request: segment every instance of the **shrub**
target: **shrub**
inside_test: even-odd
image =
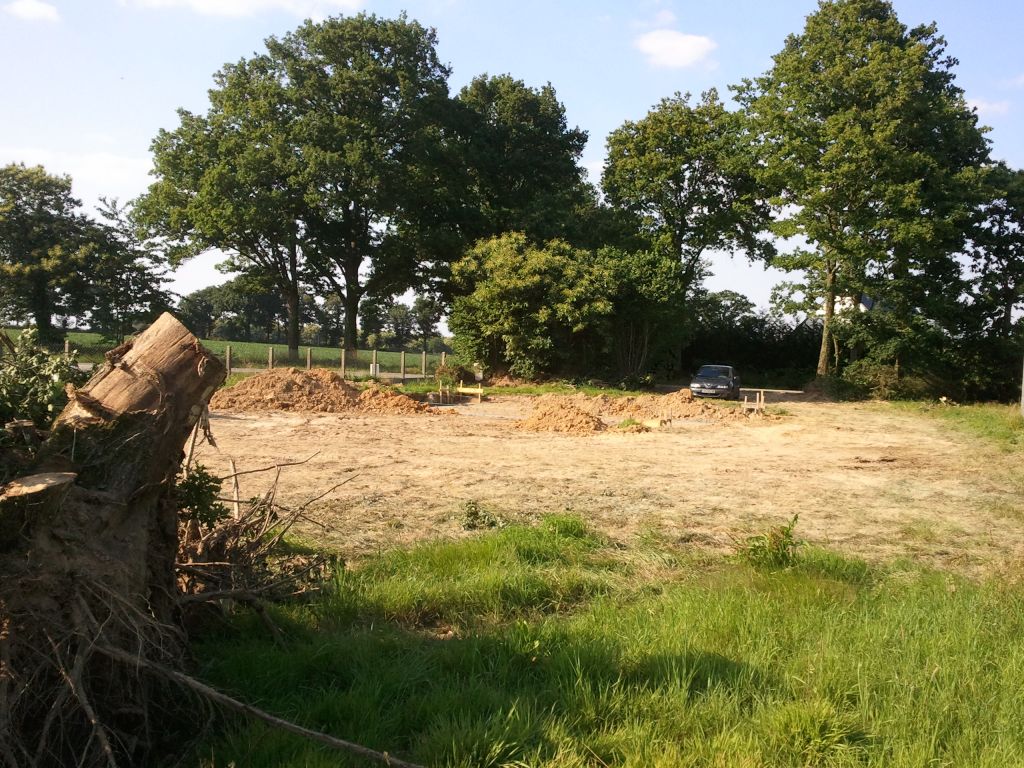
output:
[[[185,520],[195,520],[202,528],[210,529],[230,515],[227,507],[217,500],[221,489],[220,480],[207,471],[203,465],[195,464],[188,473],[177,480],[175,487],[175,493],[177,504],[181,517]]]
[[[0,425],[8,421],[18,419],[31,419],[38,427],[47,428],[58,412],[68,402],[64,386],[69,383],[78,384],[85,380],[86,374],[77,368],[75,354],[51,353],[38,346],[36,330],[26,329],[14,341],[4,344],[3,354],[0,358]]]

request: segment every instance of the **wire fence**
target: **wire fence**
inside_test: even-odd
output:
[[[203,345],[226,364],[230,373],[250,373],[273,367],[325,368],[341,373],[347,378],[356,379],[374,376],[389,379],[433,378],[438,367],[447,362],[447,352],[376,350],[366,349],[344,350],[339,347],[301,346],[296,356],[289,357],[288,345],[203,339]],[[104,341],[98,333],[72,331],[67,333],[63,344],[65,351],[73,351],[84,369],[103,362],[105,353],[112,348],[112,344]],[[18,329],[10,329],[11,334],[17,335]]]

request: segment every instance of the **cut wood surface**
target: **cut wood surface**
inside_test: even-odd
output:
[[[26,535],[35,521],[49,519],[62,503],[76,478],[76,473],[43,473],[15,479],[0,489],[0,551],[5,551],[15,546],[22,537]]]
[[[32,475],[16,479],[10,482],[0,490],[0,503],[7,502],[20,497],[44,495],[57,489],[66,490],[75,479],[77,474],[68,472],[53,472]]]

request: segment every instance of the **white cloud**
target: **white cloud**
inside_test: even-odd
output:
[[[130,156],[102,150],[71,151],[25,146],[0,146],[0,165],[11,163],[24,163],[28,165],[41,165],[52,175],[69,175],[72,179],[72,193],[88,207],[95,205],[100,197],[118,198],[121,202],[126,202],[145,191],[152,179],[147,175],[153,163],[149,156]]]
[[[674,30],[660,29],[643,34],[634,39],[634,46],[647,56],[648,63],[655,68],[686,68],[707,60],[709,56],[717,47],[717,43],[708,37],[683,33]]]
[[[1010,102],[1005,100],[997,101],[991,101],[983,99],[967,99],[968,106],[975,109],[979,116],[987,116],[1006,115],[1010,110]]]
[[[57,8],[53,5],[39,0],[15,0],[3,6],[3,10],[7,13],[20,19],[28,21],[35,21],[58,22],[60,18]]]
[[[362,5],[362,0],[121,0],[122,5],[144,8],[184,8],[203,15],[238,17],[249,16],[268,11],[284,11],[302,18],[321,19],[333,13],[358,10]]]

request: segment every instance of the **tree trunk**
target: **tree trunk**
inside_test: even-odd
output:
[[[187,438],[225,374],[224,366],[174,317],[166,313],[136,339],[107,354],[106,364],[82,389],[74,391],[41,450],[36,472],[77,473],[65,496],[60,484],[68,475],[50,475],[52,491],[40,490],[42,504],[19,507],[25,514],[14,549],[0,557],[0,677],[0,726],[17,746],[45,744],[43,759],[25,759],[24,765],[108,764],[113,749],[125,764],[139,764],[139,753],[127,745],[144,748],[148,737],[147,692],[135,669],[114,665],[91,650],[96,647],[117,647],[138,656],[177,661],[182,648],[173,628],[176,617],[177,508],[171,493]]]
[[[824,312],[821,343],[816,373],[820,377],[827,376],[829,372],[829,357],[831,346],[832,327],[835,307],[835,274],[833,270],[826,271],[824,302]]]
[[[44,278],[36,278],[33,282],[30,299],[32,316],[38,332],[38,340],[41,345],[49,345],[58,341],[58,336],[52,325],[52,308],[47,284]]]
[[[301,334],[300,327],[300,318],[299,293],[297,285],[291,285],[286,296],[288,316],[287,338],[288,352],[288,360],[295,363],[298,359]]]

